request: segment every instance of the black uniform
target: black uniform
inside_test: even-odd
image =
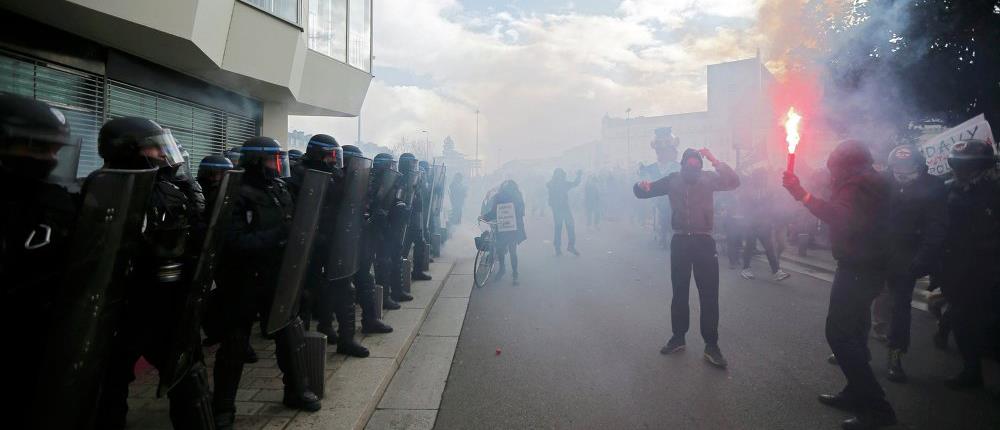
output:
[[[963,373],[950,382],[958,388],[982,386],[982,370],[981,359],[989,343],[989,329],[998,310],[996,306],[1000,283],[1000,267],[996,264],[1000,256],[1000,174],[991,166],[993,149],[987,144],[974,144],[970,142],[968,146],[977,145],[988,157],[983,161],[984,166],[977,168],[965,168],[949,159],[957,175],[948,185],[947,209],[949,222],[946,236],[942,288],[950,306],[949,316],[953,325],[955,339],[964,361]],[[964,142],[959,142],[953,149],[952,158],[973,148],[960,147]]]
[[[5,167],[6,162],[16,163],[20,160],[6,158],[0,161],[0,277],[3,281],[2,315],[4,327],[22,327],[26,321],[31,321],[31,330],[19,329],[7,330],[5,342],[22,353],[10,352],[5,360],[9,367],[8,386],[31,393],[38,379],[40,361],[37,355],[45,350],[47,338],[60,335],[50,332],[52,306],[60,289],[66,261],[78,210],[77,197],[62,187],[17,174]],[[32,428],[32,399],[31,395],[17,395],[4,402],[5,415],[14,419],[8,425],[12,428]]]
[[[252,327],[258,315],[261,321],[268,321],[275,292],[279,282],[278,274],[292,219],[295,202],[284,181],[267,175],[259,163],[260,152],[270,153],[277,157],[277,143],[270,138],[251,138],[243,147],[241,166],[246,168],[239,198],[235,205],[217,280],[217,293],[222,309],[209,317],[220,331],[221,345],[217,353],[214,371],[215,389],[214,403],[217,427],[230,429],[234,418],[236,393],[241,377]],[[320,408],[319,398],[309,390],[303,353],[305,340],[302,322],[296,317],[275,335],[277,363],[283,374],[285,406],[314,412]]]
[[[124,317],[119,326],[106,379],[99,418],[99,428],[123,428],[127,411],[128,384],[135,379],[133,367],[142,356],[157,369],[166,366],[172,338],[187,334],[175,333],[173,323],[185,304],[191,286],[188,278],[193,270],[201,235],[195,228],[203,223],[204,197],[197,183],[168,168],[162,168],[159,174],[146,215],[146,225],[142,235],[143,244],[137,248]],[[191,411],[206,408],[201,403],[208,401],[207,375],[203,366],[196,366],[188,377],[168,393],[171,399],[171,420],[176,428],[205,428],[202,411],[193,416]],[[192,350],[200,355],[200,347]]]

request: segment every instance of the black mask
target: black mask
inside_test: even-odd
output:
[[[48,177],[58,164],[57,160],[51,159],[41,159],[29,157],[17,157],[8,155],[6,156],[0,156],[0,166],[12,174],[26,179],[41,181]]]

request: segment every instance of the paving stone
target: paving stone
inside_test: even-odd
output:
[[[433,429],[437,413],[437,410],[409,410],[379,409],[373,415],[367,424],[364,430],[429,430]]]
[[[436,336],[459,336],[463,325],[469,299],[467,298],[446,298],[442,297],[437,300],[419,330],[419,335]]]
[[[439,298],[453,298],[455,297],[466,298],[470,297],[474,282],[472,275],[459,275],[453,274],[446,280],[439,296]]]
[[[381,409],[438,409],[457,344],[458,337],[418,336],[414,342],[391,382],[378,406]]]
[[[253,397],[253,401],[280,403],[283,398],[284,389],[262,389],[257,391]]]

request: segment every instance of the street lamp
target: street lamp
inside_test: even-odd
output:
[[[424,158],[429,160],[430,156],[429,141],[429,137],[428,130],[421,130],[422,133],[424,133],[425,139]]]
[[[475,166],[476,176],[478,176],[480,167],[479,166],[480,163],[479,158],[479,118],[480,110],[477,108],[475,112],[476,116],[476,143]]]
[[[630,113],[632,110],[630,107],[626,109],[625,114],[626,129],[627,137],[626,135],[627,143],[627,165],[630,169],[631,163],[630,138],[630,123],[629,119]]]

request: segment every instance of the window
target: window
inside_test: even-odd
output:
[[[257,127],[254,119],[174,98],[122,83],[111,81],[108,87],[108,119],[126,116],[140,116],[154,120],[163,127],[171,130],[172,135],[190,154],[190,170],[196,172],[202,158],[212,154],[220,154],[225,148],[240,145],[247,139],[257,135]]]
[[[71,177],[74,169],[77,177],[84,177],[104,164],[97,151],[97,137],[104,120],[104,80],[101,76],[59,67],[12,55],[0,54],[0,91],[30,97],[43,101],[60,110],[66,118],[74,138],[80,142],[80,153],[60,151],[60,169],[67,169],[63,176]]]
[[[350,19],[348,28],[350,33],[349,54],[349,64],[365,71],[370,71],[371,61],[371,25],[372,13],[371,0],[351,0],[349,4],[350,8],[349,17]]]
[[[241,0],[244,2],[256,7],[261,10],[296,25],[300,24],[299,15],[299,0]]]
[[[308,48],[343,62],[347,61],[347,34],[347,0],[309,0],[308,35]]]

